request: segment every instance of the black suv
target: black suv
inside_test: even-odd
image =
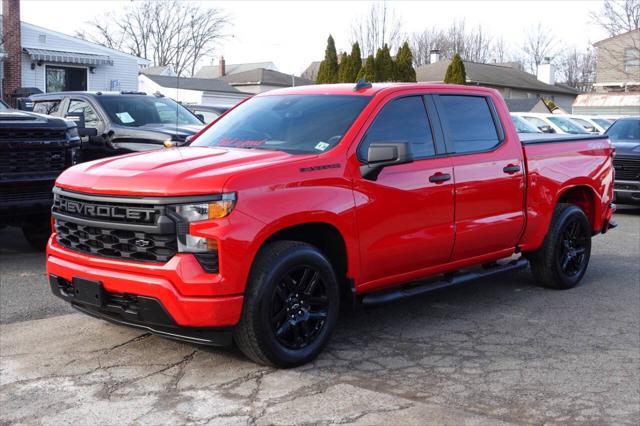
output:
[[[148,95],[143,92],[126,92],[62,92],[33,95],[29,98],[33,103],[34,112],[59,116],[76,121],[82,141],[82,161],[86,161],[116,155],[160,148],[164,146],[184,143],[186,137],[194,134],[203,127],[203,123],[189,110],[172,100],[161,95]]]
[[[0,228],[10,225],[21,226],[24,234],[31,245],[42,249],[51,233],[50,222],[50,211],[53,199],[52,190],[55,179],[63,170],[77,162],[80,145],[80,140],[75,123],[59,118],[9,109],[5,104],[0,103]]]

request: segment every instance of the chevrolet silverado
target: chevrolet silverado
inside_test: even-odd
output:
[[[606,136],[578,135],[519,138],[502,96],[489,88],[435,84],[369,84],[361,81],[356,85],[316,85],[270,91],[246,100],[196,134],[189,146],[99,160],[74,166],[59,177],[54,190],[55,229],[48,244],[47,269],[51,291],[89,315],[144,329],[171,338],[212,345],[236,344],[254,362],[282,367],[298,366],[315,358],[330,339],[341,306],[373,306],[529,266],[538,284],[552,289],[569,289],[581,282],[589,264],[592,237],[613,227],[613,149]]]

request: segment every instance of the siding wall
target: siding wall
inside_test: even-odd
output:
[[[111,89],[111,80],[119,80],[120,90],[138,90],[138,73],[139,67],[137,58],[103,47],[28,24],[23,23],[21,29],[22,48],[35,48],[66,51],[82,53],[108,55],[113,61],[113,65],[100,65],[95,67],[95,73],[88,72],[87,84],[89,91],[107,91]],[[88,66],[74,64],[52,63],[45,63],[41,66],[36,66],[32,71],[30,57],[23,52],[22,57],[22,86],[27,87],[36,87],[45,92],[45,65],[74,66],[88,69]]]
[[[629,48],[640,48],[640,30],[632,32],[600,42],[597,47],[596,83],[615,83],[636,81],[640,81],[640,68],[632,69],[625,71],[624,62],[624,51]]]

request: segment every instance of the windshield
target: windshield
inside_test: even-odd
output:
[[[569,120],[568,118],[555,116],[548,116],[547,119],[557,126],[564,132],[574,134],[585,134],[589,132],[579,125]]]
[[[511,117],[518,133],[542,133],[538,128],[526,120],[518,116],[511,115]]]
[[[96,97],[112,121],[121,125],[133,127],[137,127],[152,124],[195,125],[202,126],[202,123],[189,111],[183,106],[168,98],[164,98],[139,95],[134,95],[108,96],[105,95]]]
[[[631,119],[619,120],[612,124],[606,132],[607,136],[613,141],[628,140],[640,141],[640,118],[638,119]]]
[[[610,125],[611,127],[612,121],[609,121],[611,120],[600,118],[593,118],[591,119],[605,130],[607,130]]]
[[[228,113],[219,120],[195,141],[191,146],[221,146],[254,149],[279,150],[292,153],[321,153],[327,151],[338,144],[348,129],[370,99],[369,97],[350,95],[269,95],[252,98]]]

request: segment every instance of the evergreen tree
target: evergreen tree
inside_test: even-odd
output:
[[[450,84],[466,84],[466,73],[463,62],[459,54],[457,52],[453,58],[446,71],[445,75],[444,82]]]
[[[388,45],[386,44],[381,48],[379,48],[376,54],[375,61],[375,77],[376,77],[375,81],[384,82],[389,81],[393,81],[395,78],[395,65],[391,57]]]
[[[375,62],[373,55],[369,55],[362,66],[357,76],[357,79],[363,79],[369,82],[375,82],[375,75],[376,71]]]
[[[348,77],[348,73],[350,64],[349,63],[350,59],[348,55],[344,52],[340,54],[338,70],[338,82],[350,82]]]
[[[325,52],[325,57],[319,67],[316,83],[320,84],[327,83],[336,83],[338,80],[338,65],[337,54],[333,37],[329,35]]]
[[[345,73],[345,82],[356,82],[358,78],[358,74],[362,66],[362,61],[360,48],[357,42],[352,45],[351,53],[348,58],[349,63],[347,69]]]
[[[412,53],[410,47],[406,41],[398,50],[395,61],[396,67],[396,80],[402,82],[416,82],[416,74],[414,69],[412,65]]]

